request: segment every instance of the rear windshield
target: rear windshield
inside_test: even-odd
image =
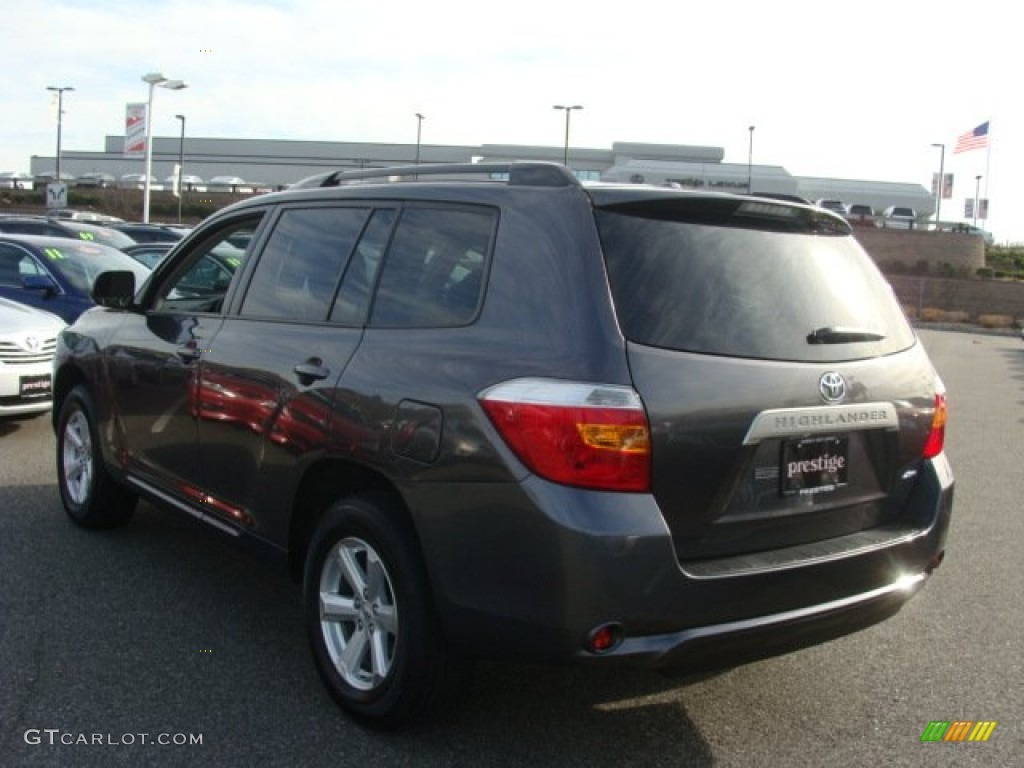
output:
[[[762,222],[734,213],[732,220],[717,209],[712,218],[685,202],[673,208],[662,201],[653,206],[634,203],[597,209],[595,213],[620,326],[627,339],[641,344],[683,351],[749,358],[814,362],[859,359],[894,353],[912,346],[915,338],[889,285],[853,237],[839,229],[831,231],[811,221],[809,228],[779,226],[783,219]]]

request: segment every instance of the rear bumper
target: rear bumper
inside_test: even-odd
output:
[[[666,634],[627,638],[616,649],[600,656],[582,650],[576,657],[582,661],[622,661],[660,668],[696,672],[741,664],[807,647],[855,632],[891,617],[922,587],[929,572],[903,576],[897,582],[868,592],[802,609]]]
[[[911,529],[865,537],[865,533],[790,551],[766,553],[749,569],[707,561],[703,571],[679,565],[668,528],[652,496],[593,492],[562,487],[531,477],[519,484],[483,485],[476,493],[455,495],[445,486],[418,489],[409,503],[412,510],[437,510],[416,515],[442,625],[452,645],[470,654],[552,661],[623,663],[694,670],[733,665],[817,643],[861,629],[893,615],[922,586],[928,573],[941,561],[951,513],[954,481],[944,454],[923,464],[905,516],[914,521]],[[622,643],[601,654],[589,652],[587,642],[594,629],[608,623],[621,628]]]

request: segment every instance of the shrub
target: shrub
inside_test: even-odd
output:
[[[978,324],[986,328],[1011,328],[1015,325],[1014,318],[1008,315],[994,314],[980,314],[977,319]]]
[[[956,323],[966,323],[969,319],[969,314],[964,311],[946,311],[944,321]]]
[[[987,267],[981,267],[976,270],[976,277],[983,279],[992,279],[994,276],[994,269]]]
[[[939,322],[945,320],[946,314],[944,310],[932,307],[926,307],[921,309],[919,319],[926,322]]]

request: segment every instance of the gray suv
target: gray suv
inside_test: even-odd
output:
[[[947,406],[943,387],[889,287],[841,218],[817,207],[772,200],[636,185],[581,184],[561,165],[416,166],[326,175],[221,210],[186,237],[140,288],[128,273],[105,273],[95,283],[96,307],[60,337],[53,388],[59,490],[70,519],[87,528],[125,523],[139,497],[181,511],[231,539],[248,542],[287,564],[303,586],[306,626],[318,672],[339,704],[364,722],[388,728],[436,714],[473,656],[698,670],[735,665],[845,634],[893,615],[942,561],[954,481],[942,447]],[[237,254],[220,274],[208,274],[209,254],[229,243]]]

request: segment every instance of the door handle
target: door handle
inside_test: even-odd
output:
[[[181,360],[186,363],[192,362],[200,358],[202,353],[195,342],[191,342],[184,345],[179,346],[176,353]]]
[[[305,362],[296,365],[293,369],[294,373],[299,377],[300,383],[307,385],[311,384],[313,381],[326,379],[330,373],[330,369],[324,366],[322,362],[319,358],[312,358]]]

